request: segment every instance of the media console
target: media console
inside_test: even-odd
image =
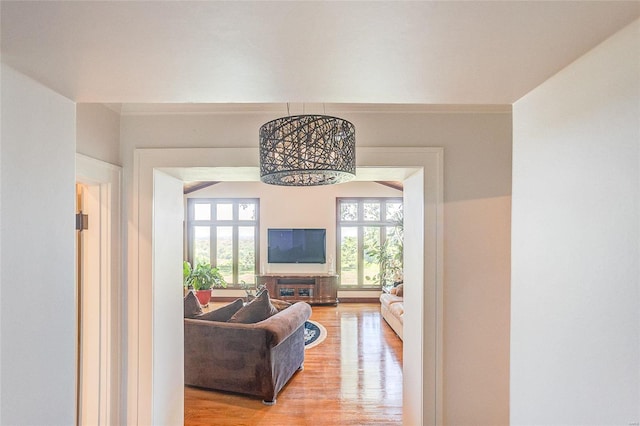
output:
[[[257,275],[257,284],[266,286],[271,297],[287,301],[304,301],[310,304],[337,304],[338,276],[329,274],[304,274],[296,273],[286,274],[273,274]]]

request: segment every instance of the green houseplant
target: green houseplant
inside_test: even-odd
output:
[[[198,299],[202,305],[207,305],[211,297],[211,292],[213,287],[226,288],[227,284],[224,278],[217,268],[213,267],[209,264],[196,264],[196,266],[192,268],[190,263],[184,260],[183,265],[183,285],[188,288],[192,288],[195,292]]]

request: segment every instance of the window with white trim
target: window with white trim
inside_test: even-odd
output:
[[[402,233],[403,203],[402,198],[337,198],[337,259],[336,266],[340,279],[340,286],[341,290],[358,289],[379,289],[384,285],[389,285],[402,276],[402,257],[403,237]]]
[[[254,284],[259,262],[259,199],[243,199],[189,198],[187,205],[187,228],[188,260],[194,266],[200,263],[208,263],[218,268],[230,288],[244,281],[248,284]]]

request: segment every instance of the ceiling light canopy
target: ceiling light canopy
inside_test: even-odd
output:
[[[323,115],[298,115],[279,118],[261,125],[259,136],[260,142],[260,173],[262,182],[270,184],[288,186],[313,186],[335,184],[355,179],[355,126],[348,121],[335,117]]]

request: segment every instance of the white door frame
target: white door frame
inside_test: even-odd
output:
[[[442,365],[443,315],[443,149],[439,148],[357,147],[357,168],[380,167],[413,169],[414,173],[405,180],[406,192],[423,191],[412,198],[410,194],[404,196],[416,201],[411,204],[412,214],[405,214],[405,229],[411,229],[411,221],[422,221],[423,238],[414,238],[410,248],[415,257],[407,256],[405,280],[416,283],[406,288],[408,293],[415,288],[415,297],[405,298],[405,321],[412,326],[405,328],[404,354],[403,419],[405,424],[437,425],[442,423],[443,399]],[[161,358],[153,354],[163,350],[162,359],[167,359],[167,351],[175,353],[175,359],[180,359],[184,342],[172,342],[172,347],[159,347],[153,335],[164,331],[154,327],[154,309],[182,309],[181,303],[174,307],[155,306],[155,300],[165,300],[154,293],[167,291],[155,284],[153,276],[154,248],[153,240],[154,182],[154,171],[159,170],[179,178],[181,171],[212,168],[225,169],[249,168],[258,170],[258,148],[195,148],[190,149],[137,149],[134,153],[133,178],[131,185],[131,202],[128,239],[128,310],[127,333],[128,337],[127,424],[153,424],[161,410],[184,410],[184,406],[159,407],[153,391],[158,382],[166,381],[167,377],[154,377],[154,371],[161,371],[169,375],[175,366],[153,365]],[[182,400],[183,389],[175,389],[175,398]],[[179,276],[180,261],[176,259],[176,276]]]
[[[84,418],[98,425],[122,424],[121,411],[122,402],[121,369],[121,280],[122,276],[121,259],[121,167],[117,166],[76,153],[76,182],[84,184],[92,200],[92,210],[89,220],[89,226],[97,230],[95,244],[91,244],[86,248],[91,251],[83,256],[91,258],[98,288],[93,292],[99,299],[91,305],[99,307],[99,315],[87,317],[91,323],[82,325],[93,333],[98,333],[99,337],[93,340],[89,352],[93,357],[97,356],[99,360],[92,359],[92,365],[98,365],[98,384],[90,389],[81,389],[81,392],[92,394],[80,398],[80,402],[90,400],[91,413],[85,412],[80,421]]]

